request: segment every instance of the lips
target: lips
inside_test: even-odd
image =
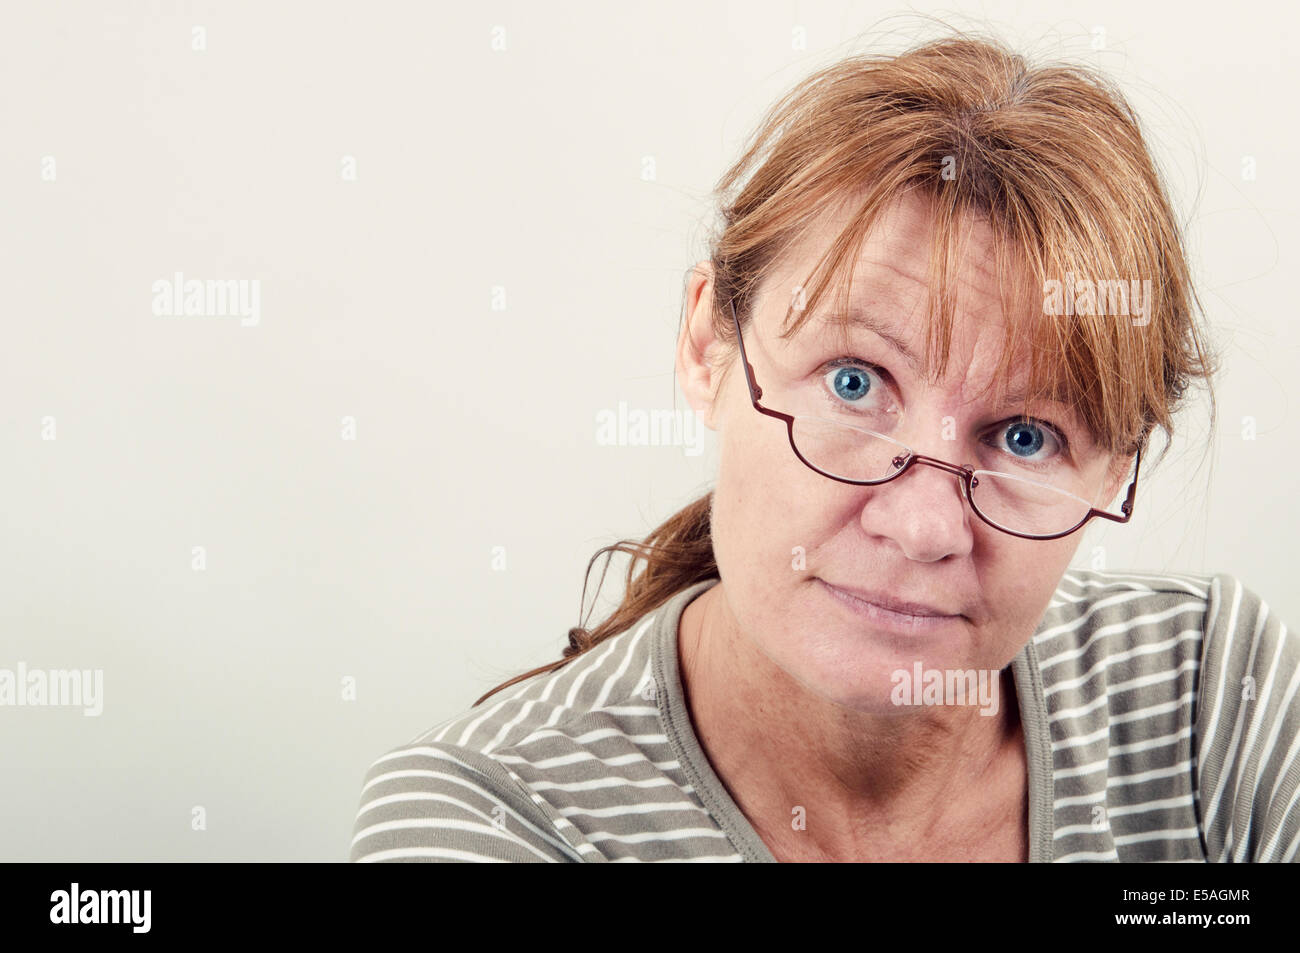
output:
[[[896,613],[923,618],[951,618],[960,616],[960,613],[950,611],[941,607],[896,596],[885,592],[866,590],[849,586],[829,583],[824,580],[820,580],[825,584],[857,599]]]

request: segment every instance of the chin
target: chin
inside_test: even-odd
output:
[[[859,633],[846,633],[820,642],[785,645],[780,657],[774,660],[788,676],[810,693],[842,707],[865,713],[882,714],[899,714],[903,712],[891,700],[895,672],[901,669],[910,671],[914,663],[920,661],[925,668],[945,667],[945,662],[914,653],[900,654],[890,651],[881,652],[877,647],[864,643]]]

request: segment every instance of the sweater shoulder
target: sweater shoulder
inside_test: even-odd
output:
[[[658,731],[658,713],[650,670],[649,636],[654,614],[560,667],[507,688],[381,755],[367,768],[350,851],[351,860],[580,860],[592,850],[542,792],[547,779],[564,773],[565,759],[636,748],[636,739]]]

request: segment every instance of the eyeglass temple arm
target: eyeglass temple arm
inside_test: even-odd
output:
[[[1129,521],[1133,511],[1142,451],[1140,446],[1136,453],[1134,476],[1128,488],[1125,499],[1121,505],[1121,510],[1124,515],[1120,516],[1100,510],[1094,510],[1093,515],[1100,516],[1119,523],[1125,523]]]
[[[746,356],[743,341],[743,337],[734,305],[734,300],[729,299],[729,304],[736,332],[737,340],[753,404],[758,407],[758,401],[762,396],[762,388],[757,384],[752,367]]]

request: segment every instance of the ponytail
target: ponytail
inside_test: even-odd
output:
[[[593,630],[581,625],[568,629],[568,644],[559,660],[523,673],[497,686],[474,702],[474,708],[502,689],[541,674],[556,671],[607,639],[627,630],[637,621],[689,586],[719,576],[713,552],[710,525],[712,495],[710,491],[672,516],[650,533],[643,542],[624,540],[598,550],[590,560],[584,579],[582,605],[586,604],[587,579],[596,560],[604,553],[606,560],[596,591],[598,595],[614,553],[621,552],[633,557],[628,567],[625,594],[619,607]],[[633,579],[638,562],[644,560],[644,570]]]

